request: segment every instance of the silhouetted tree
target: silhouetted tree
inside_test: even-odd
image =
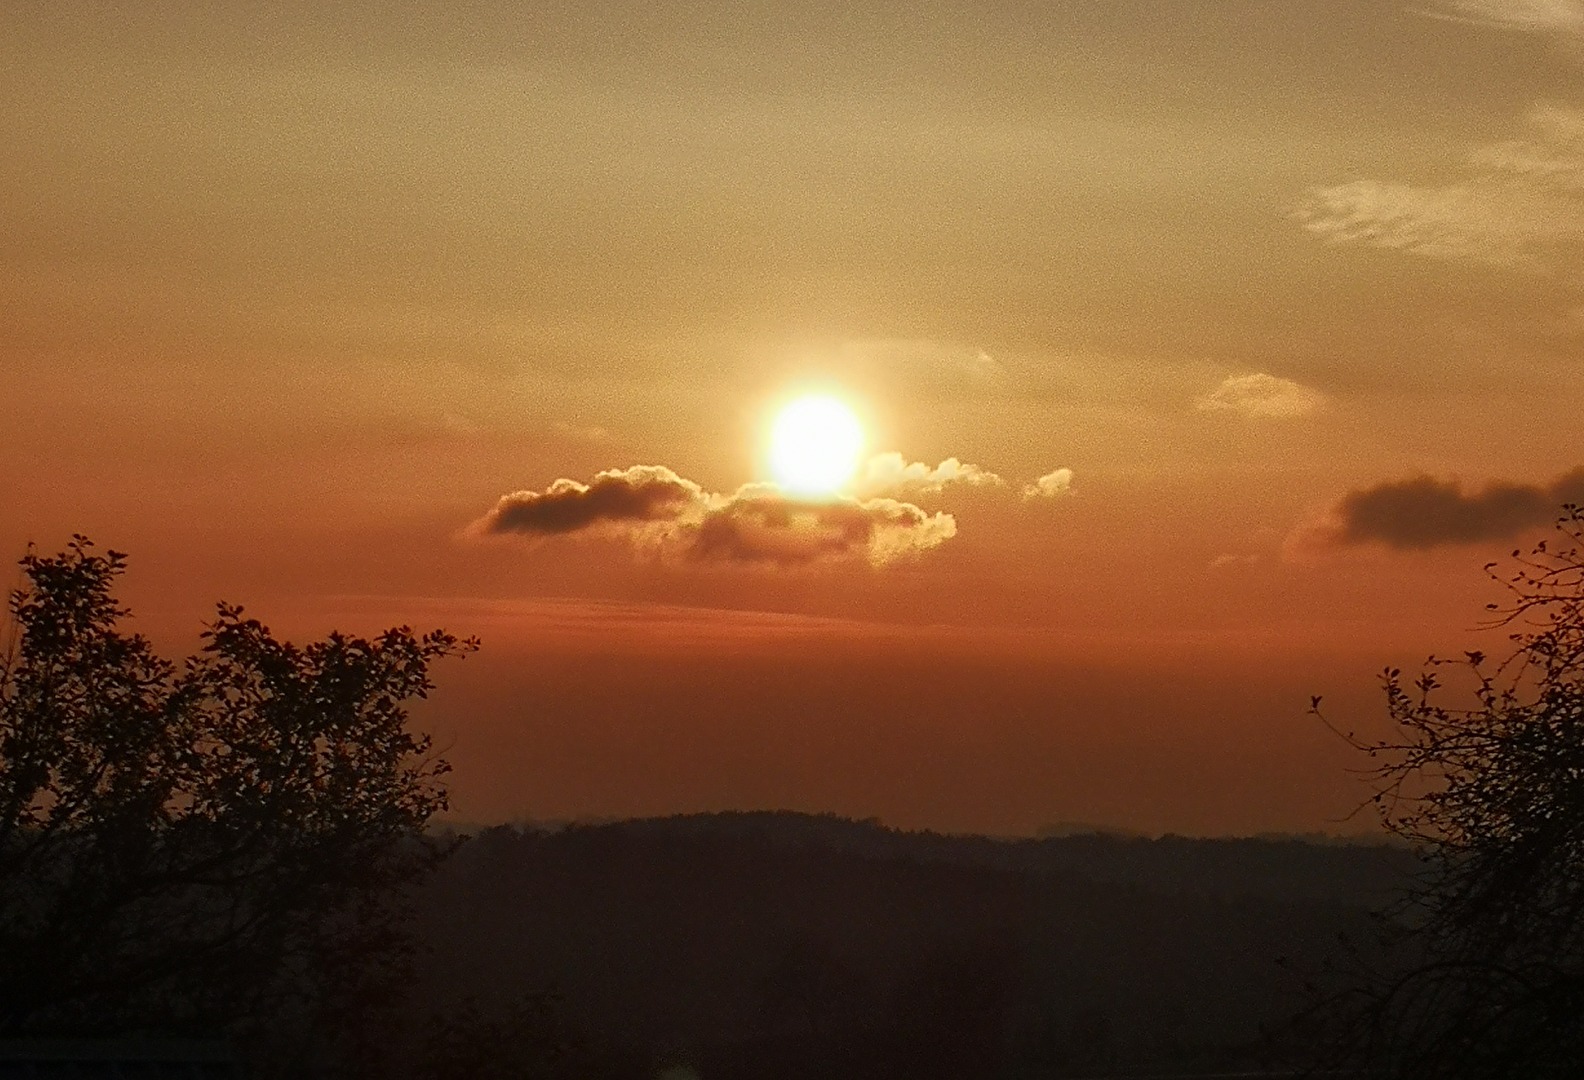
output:
[[[1377,970],[1349,1003],[1348,1048],[1372,1067],[1406,1077],[1535,1078],[1584,1075],[1584,511],[1569,505],[1556,525],[1561,541],[1541,542],[1528,556],[1513,552],[1516,568],[1504,577],[1493,562],[1485,569],[1511,592],[1509,602],[1489,605],[1499,625],[1509,626],[1516,649],[1495,664],[1476,651],[1454,660],[1434,658],[1411,681],[1395,668],[1382,675],[1393,734],[1376,743],[1345,736],[1376,760],[1377,802],[1385,825],[1423,851],[1426,872],[1394,916],[1400,964],[1395,971]],[[1446,704],[1448,693],[1471,694],[1460,708]]]
[[[204,1032],[248,1039],[288,1026],[292,1046],[310,1048],[319,1029],[345,1023],[336,1012],[364,1008],[403,960],[402,888],[418,879],[444,851],[423,829],[446,804],[445,763],[433,753],[429,737],[409,732],[403,702],[427,694],[430,662],[477,647],[441,631],[417,636],[404,626],[367,639],[335,633],[301,648],[279,640],[239,607],[221,604],[200,652],[179,666],[159,657],[145,638],[119,628],[126,614],[111,592],[126,558],[75,536],[65,553],[23,558],[24,585],[10,597],[10,642],[0,662],[0,1035]]]

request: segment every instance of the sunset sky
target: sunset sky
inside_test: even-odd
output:
[[[437,672],[440,692],[419,711],[454,760],[455,816],[472,821],[779,807],[878,817],[900,826],[1019,833],[1062,821],[1195,833],[1362,829],[1341,819],[1363,795],[1349,752],[1304,712],[1323,693],[1339,723],[1379,722],[1378,669],[1502,641],[1475,628],[1496,592],[1479,568],[1539,535],[1562,502],[1584,494],[1584,0],[1118,0],[1114,2],[510,2],[289,4],[0,0],[0,519],[0,553],[61,546],[74,531],[132,555],[124,592],[140,627],[172,650],[191,648],[216,599],[234,600],[293,637],[406,622],[481,636],[481,653]],[[858,474],[835,495],[788,494],[768,467],[776,410],[809,393],[844,402],[863,428]]]

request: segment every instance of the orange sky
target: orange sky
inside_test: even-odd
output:
[[[1312,692],[1374,717],[1373,672],[1435,650],[1496,645],[1471,629],[1495,594],[1478,568],[1532,535],[1563,498],[1584,498],[1584,370],[1584,1],[1570,0],[1033,3],[718,3],[206,5],[67,1],[0,5],[0,322],[0,550],[59,545],[74,530],[133,554],[126,590],[143,626],[173,648],[189,645],[214,599],[236,600],[293,635],[415,621],[484,637],[482,654],[439,673],[441,692],[422,714],[452,744],[458,815],[477,820],[786,805],[944,828],[1025,831],[1060,820],[1196,832],[1331,828],[1361,794],[1344,751],[1303,714]],[[801,542],[754,517],[729,553],[698,557],[705,528],[743,529],[741,485],[764,481],[764,437],[776,404],[808,387],[841,395],[865,418],[871,449],[932,467],[954,457],[1004,481],[861,492],[950,517],[954,532],[891,531],[907,550],[877,566],[870,534],[794,566]],[[667,519],[603,517],[587,528],[477,535],[500,497],[638,465],[662,466],[701,498]],[[1071,486],[1025,499],[1026,484],[1071,469]]]

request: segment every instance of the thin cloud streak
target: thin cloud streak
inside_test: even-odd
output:
[[[864,368],[889,369],[906,372],[910,378],[953,384],[982,384],[995,382],[1006,375],[1005,366],[982,347],[954,342],[924,339],[876,338],[872,339],[851,339],[842,343],[838,351],[844,363]]]
[[[1584,0],[1445,0],[1437,7],[1426,12],[1435,17],[1522,32],[1547,34],[1565,38],[1584,38]]]

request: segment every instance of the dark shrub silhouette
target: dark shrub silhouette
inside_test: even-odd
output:
[[[1382,675],[1393,734],[1376,743],[1345,736],[1374,759],[1379,787],[1375,799],[1386,827],[1418,846],[1426,865],[1418,884],[1392,915],[1397,961],[1392,969],[1381,968],[1343,1003],[1342,1056],[1385,1074],[1418,1077],[1537,1078],[1584,1075],[1584,511],[1569,505],[1556,525],[1561,541],[1542,542],[1527,556],[1514,552],[1515,569],[1505,578],[1490,563],[1486,570],[1511,592],[1508,603],[1488,605],[1499,625],[1510,626],[1514,652],[1495,664],[1476,651],[1454,660],[1433,658],[1411,683],[1395,668]],[[1449,692],[1471,694],[1460,708],[1445,704]]]
[[[298,1073],[334,1057],[330,1031],[346,1044],[385,994],[405,955],[402,888],[420,878],[445,851],[423,828],[446,805],[445,762],[434,755],[428,737],[409,733],[403,703],[430,690],[430,663],[477,647],[443,632],[416,635],[404,626],[365,640],[336,633],[301,648],[279,640],[238,607],[221,604],[200,652],[179,666],[159,657],[142,636],[121,631],[125,611],[111,594],[126,559],[77,537],[61,555],[24,557],[25,584],[10,597],[10,644],[0,663],[0,1036],[205,1035],[274,1045],[277,1061],[288,1046]]]

